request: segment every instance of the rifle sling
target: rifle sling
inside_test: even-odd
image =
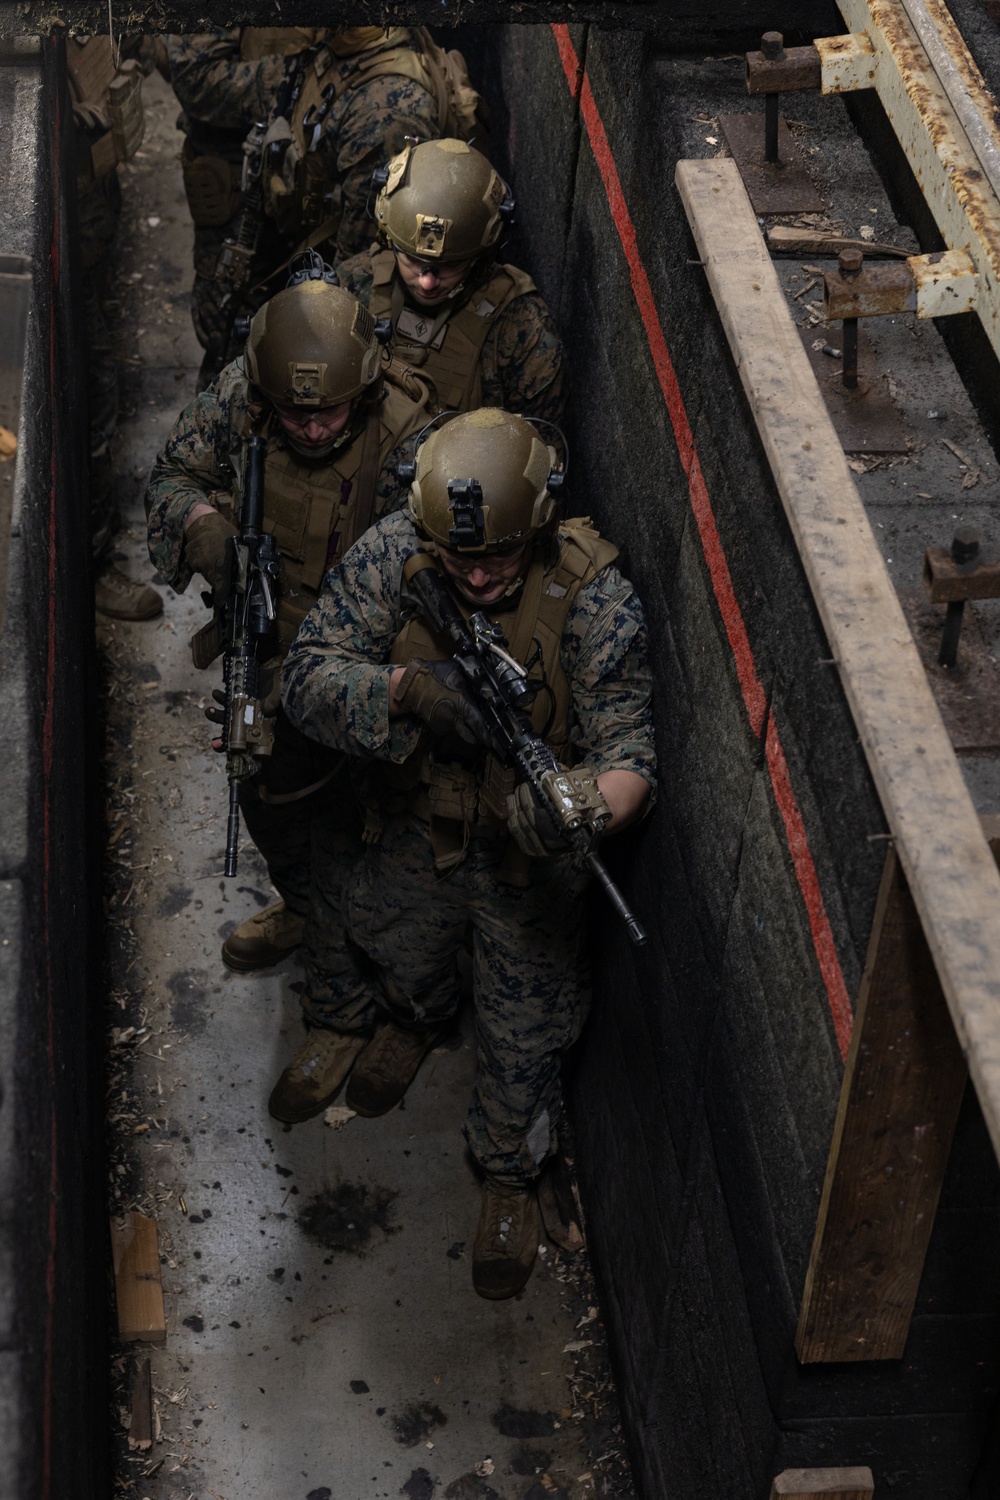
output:
[[[373,409],[369,415],[364,434],[362,452],[357,476],[354,514],[351,527],[352,535],[344,540],[343,550],[360,538],[372,525],[375,513],[377,483],[380,467],[381,435],[380,418],[377,410]]]

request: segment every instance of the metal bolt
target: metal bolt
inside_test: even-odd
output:
[[[784,59],[783,34],[776,31],[768,31],[762,35],[760,49],[763,57],[770,61],[778,61]]]
[[[838,257],[838,267],[842,276],[852,276],[857,274],[861,271],[863,263],[863,252],[855,248],[848,248],[841,251]]]
[[[956,565],[965,565],[971,563],[978,557],[980,549],[980,538],[972,527],[961,527],[955,532],[951,546],[951,556]]]

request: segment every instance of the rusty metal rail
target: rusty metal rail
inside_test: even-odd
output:
[[[954,312],[972,304],[1000,358],[1000,133],[995,120],[993,100],[943,0],[837,0],[851,36],[817,40],[822,91],[828,94],[875,88],[949,251],[965,252],[976,275],[965,282],[970,295],[955,299]]]

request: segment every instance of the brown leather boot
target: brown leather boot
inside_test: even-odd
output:
[[[98,612],[108,617],[125,620],[136,621],[146,620],[159,616],[163,609],[162,597],[151,585],[142,583],[130,577],[113,564],[105,567],[95,581],[95,607]]]
[[[272,966],[295,950],[301,942],[305,918],[287,908],[284,902],[278,902],[240,924],[226,939],[222,946],[221,955],[227,966],[239,972],[249,972]]]
[[[488,1176],[483,1183],[481,1210],[474,1241],[472,1272],[474,1289],[482,1297],[493,1300],[509,1298],[521,1290],[529,1279],[537,1256],[539,1237],[539,1219],[536,1192],[533,1183],[509,1184]]]
[[[399,1103],[416,1074],[423,1059],[448,1033],[450,1026],[446,1025],[407,1030],[389,1020],[372,1040],[352,1072],[345,1097],[347,1106],[364,1117],[375,1117],[386,1113]]]
[[[269,1098],[268,1107],[271,1116],[285,1123],[299,1123],[321,1113],[334,1099],[358,1055],[366,1045],[368,1037],[342,1034],[323,1028],[312,1028],[300,1050],[281,1074]]]

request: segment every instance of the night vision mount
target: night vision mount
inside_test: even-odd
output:
[[[479,481],[473,478],[449,480],[447,487],[454,523],[449,532],[449,546],[458,549],[480,548],[486,544],[485,520],[482,507],[483,495]]]

